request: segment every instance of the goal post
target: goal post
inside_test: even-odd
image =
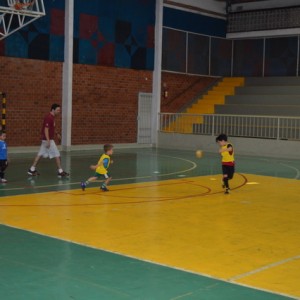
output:
[[[4,133],[6,129],[6,94],[2,92],[0,92],[0,96],[2,109],[2,113],[0,129],[0,131],[1,129]]]

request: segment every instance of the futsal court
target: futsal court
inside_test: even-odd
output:
[[[180,151],[149,148],[121,149],[116,147],[111,168],[113,179],[109,192],[101,192],[98,182],[90,184],[83,192],[79,182],[93,175],[88,166],[96,162],[101,151],[75,151],[63,156],[65,167],[71,174],[69,179],[56,178],[55,164],[47,160],[41,161],[39,166],[40,176],[30,178],[25,174],[33,158],[32,154],[13,154],[7,173],[8,184],[0,186],[0,257],[1,271],[0,291],[1,299],[217,299],[228,300],[238,299],[249,300],[300,299],[300,242],[299,195],[300,161],[235,155],[237,162],[235,178],[231,181],[231,194],[225,195],[221,186],[220,158],[216,148],[216,153],[205,153],[201,159],[195,157],[194,151]]]

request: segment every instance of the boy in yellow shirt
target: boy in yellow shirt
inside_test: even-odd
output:
[[[91,182],[101,178],[104,178],[105,181],[103,183],[100,188],[103,191],[109,191],[107,187],[107,186],[110,182],[112,178],[108,172],[108,169],[111,163],[113,163],[113,162],[110,157],[113,153],[113,145],[108,144],[104,144],[104,154],[102,154],[97,164],[95,165],[91,165],[90,168],[95,171],[95,175],[91,177],[85,181],[81,182],[81,187],[83,191],[84,191],[87,185]]]
[[[230,189],[229,185],[229,181],[233,178],[235,170],[234,150],[232,144],[228,142],[228,139],[226,134],[221,134],[216,138],[216,142],[220,145],[219,153],[221,154],[222,160],[223,183],[223,188],[225,188],[225,194],[228,194]]]

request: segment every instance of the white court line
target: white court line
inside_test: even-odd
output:
[[[234,276],[230,278],[229,279],[230,282],[235,282],[235,281],[248,276],[261,272],[265,270],[268,270],[274,267],[285,264],[286,263],[300,259],[300,255],[298,255],[293,257],[292,257],[276,262],[273,263],[262,267],[245,273]]]
[[[294,179],[299,179],[300,177],[300,170],[299,169],[289,165],[283,163],[279,163],[282,165],[292,169],[296,171],[296,177],[295,175]]]
[[[26,187],[10,188],[4,188],[0,190],[1,191],[25,190],[30,188],[35,189],[45,188],[66,186],[71,185],[80,185],[81,182],[68,182],[64,183],[48,185],[44,185],[30,186]],[[174,175],[184,173],[191,171],[197,167],[197,164],[193,161],[177,157],[170,156],[164,155],[156,155],[159,156],[168,157],[190,163],[192,165],[190,168],[181,170],[175,172],[160,174],[156,174],[157,177],[161,177]],[[152,176],[146,175],[148,176],[135,177],[123,178],[119,178],[113,179],[114,182],[117,181],[135,180],[138,179],[148,179],[154,177],[151,175]],[[93,182],[103,182],[98,180],[97,180]]]
[[[204,273],[189,270],[171,265],[156,262],[148,259],[144,259],[130,255],[120,252],[97,247],[91,245],[78,242],[72,240],[43,233],[34,231],[32,230],[19,227],[3,223],[2,225],[12,228],[35,234],[41,236],[47,237],[53,239],[71,243],[77,245],[105,252],[114,254],[120,256],[125,257],[139,261],[148,263],[184,272],[208,278],[222,282],[244,287],[259,291],[266,292],[274,295],[278,295],[291,298],[292,299],[300,299],[300,298],[288,294],[257,287],[237,282],[231,282],[231,281]]]

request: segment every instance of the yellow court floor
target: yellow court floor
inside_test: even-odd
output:
[[[300,206],[299,196],[300,192],[299,180],[247,174],[236,174],[231,183],[231,194],[225,195],[221,187],[221,175],[189,177],[159,181],[114,185],[107,194],[93,187],[84,190],[79,189],[1,197],[0,220],[2,224],[69,241],[180,269],[221,279],[226,281],[266,290],[300,299],[300,220],[299,216]]]

